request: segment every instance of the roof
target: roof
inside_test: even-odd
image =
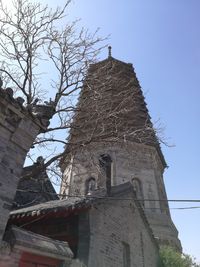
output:
[[[37,97],[35,100],[32,104],[29,104],[25,106],[22,104],[26,101],[21,97],[17,97],[15,98],[13,89],[9,87],[5,89],[1,88],[3,84],[1,78],[0,80],[0,97],[2,104],[3,105],[7,107],[9,102],[11,106],[12,111],[14,111],[17,115],[21,117],[26,116],[30,116],[35,122],[35,119],[37,123],[40,122],[40,128],[41,132],[45,131],[46,128],[49,124],[49,119],[51,119],[53,115],[55,110],[54,103],[51,101],[48,103],[44,105],[36,105],[37,101]],[[14,123],[12,119],[11,121],[9,117],[5,119],[10,123]]]
[[[70,248],[69,247],[67,242],[55,240],[26,230],[20,228],[15,226],[13,226],[5,233],[4,238],[4,240],[8,242],[13,246],[17,246],[22,248],[24,252],[25,251],[30,251],[30,250],[38,254],[43,255],[49,256],[53,258],[57,258],[65,260],[67,256],[67,258],[72,258],[73,254]]]
[[[1,99],[4,99],[9,102],[12,103],[12,104],[15,108],[20,110],[24,112],[27,112],[25,106],[24,108],[23,104],[25,101],[24,99],[20,97],[14,98],[13,94],[14,94],[13,90],[10,88],[2,89],[0,86],[0,95]]]
[[[45,170],[41,170],[39,164],[40,163],[36,163],[31,166],[28,166],[23,169],[22,175],[18,184],[17,190],[14,201],[13,208],[14,209],[23,208],[21,207],[26,207],[53,200],[57,200],[59,199],[53,186]]]
[[[15,220],[24,219],[28,217],[33,218],[31,217],[47,216],[51,216],[55,217],[56,214],[63,214],[68,215],[72,213],[77,213],[90,209],[93,205],[98,204],[103,202],[101,201],[115,201],[120,200],[127,196],[127,192],[131,193],[141,217],[149,232],[152,239],[156,242],[151,228],[149,224],[143,209],[139,202],[140,201],[135,201],[135,193],[132,184],[129,182],[114,186],[112,186],[110,196],[106,195],[104,190],[96,190],[93,195],[89,196],[79,197],[70,197],[66,199],[60,200],[51,201],[47,202],[21,209],[15,210],[10,213],[10,221]]]
[[[17,217],[18,218],[28,216],[37,216],[45,214],[51,212],[55,213],[61,211],[72,211],[77,210],[83,208],[87,208],[91,206],[91,198],[79,197],[71,197],[62,200],[58,200],[50,201],[36,205],[16,210],[10,212],[10,217],[13,218]]]
[[[104,190],[98,190],[94,191],[93,195],[88,196],[76,197],[69,197],[66,199],[50,201],[27,207],[11,211],[10,213],[10,217],[13,218],[18,218],[28,216],[37,216],[45,214],[52,212],[54,213],[62,211],[68,211],[68,212],[72,211],[85,209],[89,208],[95,203],[98,201],[106,199],[106,200],[113,199],[114,196],[120,196],[122,193],[122,196],[125,192],[129,191],[133,191],[132,186],[129,182],[123,184],[111,187],[111,195],[110,197],[106,196],[106,194]]]

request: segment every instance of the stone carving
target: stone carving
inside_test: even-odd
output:
[[[32,104],[27,107],[29,111],[38,118],[39,118],[42,124],[46,127],[49,125],[49,121],[52,117],[55,111],[55,104],[50,98],[50,101],[49,102],[45,101],[45,104],[47,105],[37,105],[35,104],[39,101],[38,100],[37,98],[34,102],[34,104]]]

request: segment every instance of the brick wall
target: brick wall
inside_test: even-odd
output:
[[[130,247],[130,267],[156,267],[158,259],[158,248],[147,226],[141,216],[137,208],[132,201],[123,200],[117,200],[113,201],[109,200],[105,200],[102,203],[92,209],[90,213],[90,249],[88,267],[123,267],[123,244],[128,244]]]
[[[0,223],[0,241],[2,239],[9,214],[10,209],[16,192],[17,185],[19,180],[26,155],[30,148],[34,140],[42,128],[44,130],[45,126],[42,121],[38,119],[36,115],[34,116],[30,114],[27,109],[22,106],[22,98],[14,99],[12,94],[12,90],[10,88],[5,90],[0,89],[0,214],[1,218]]]
[[[71,160],[64,172],[64,176],[70,185],[69,190],[69,194],[81,195],[85,195],[86,180],[90,177],[94,177],[96,180],[96,187],[101,189],[106,187],[106,181],[105,176],[102,175],[99,164],[99,158],[101,154],[109,154],[112,160],[112,172],[111,183],[113,186],[125,183],[132,180],[134,178],[138,179],[141,183],[142,192],[145,199],[162,199],[162,201],[144,201],[145,212],[156,237],[160,238],[161,242],[166,241],[181,250],[181,245],[178,237],[178,233],[171,219],[163,179],[164,166],[155,147],[131,142],[118,142],[113,144],[103,143],[87,146],[77,152],[73,157],[73,163]],[[62,192],[64,192],[65,185],[63,184]]]

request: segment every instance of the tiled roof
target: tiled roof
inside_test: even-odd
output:
[[[0,88],[0,96],[1,98],[6,100],[7,101],[12,103],[12,105],[19,109],[24,110],[22,111],[26,112],[26,110],[24,106],[23,107],[23,103],[26,101],[24,99],[20,97],[14,98],[13,94],[14,94],[12,89],[10,88],[8,88],[4,89]]]
[[[104,190],[103,191],[99,190],[94,191],[93,195],[88,196],[76,197],[69,197],[66,199],[50,201],[27,207],[11,211],[10,214],[10,218],[18,218],[26,216],[39,216],[39,215],[51,212],[68,211],[72,211],[84,208],[90,208],[92,204],[98,201],[103,200],[107,201],[105,200],[113,199],[113,197],[118,196],[128,191],[126,190],[131,190],[132,192],[132,186],[129,182],[117,186],[113,186],[111,189],[111,197],[106,196],[106,194]]]
[[[57,200],[59,199],[53,186],[47,174],[44,170],[41,171],[37,163],[33,164],[35,165],[25,167],[23,170],[22,175],[18,184],[17,190],[14,201],[13,208],[14,209],[23,208],[34,205],[53,200]]]
[[[50,212],[57,212],[62,210],[62,211],[66,210],[67,211],[72,210],[70,211],[84,207],[90,207],[91,205],[91,200],[90,198],[78,197],[71,197],[67,199],[50,201],[36,205],[16,210],[10,212],[10,217],[11,219],[17,217],[17,218],[27,216],[36,216]]]
[[[26,101],[21,97],[16,97],[15,98],[13,89],[9,87],[5,89],[2,88],[2,82],[0,78],[0,95],[1,101],[2,101],[7,105],[8,103],[12,104],[12,109],[15,109],[15,112],[19,113],[20,112],[26,115],[30,115],[31,116],[33,120],[40,121],[41,125],[41,132],[45,131],[46,128],[49,124],[49,119],[51,119],[53,115],[55,110],[54,104],[51,100],[49,103],[45,104],[37,105],[37,104],[33,102],[32,104],[24,105],[22,104]]]
[[[55,240],[26,230],[19,228],[15,226],[13,226],[8,230],[7,230],[4,236],[4,240],[12,244],[12,246],[17,245],[21,247],[25,252],[27,248],[40,253],[45,255],[46,254],[51,255],[52,258],[57,258],[65,260],[67,258],[72,258],[73,254],[70,248],[69,247],[67,242]]]
[[[118,185],[111,188],[111,195],[108,197],[105,193],[105,191],[101,191],[99,190],[95,191],[93,195],[84,197],[70,197],[66,199],[60,200],[51,201],[47,202],[21,209],[15,210],[10,213],[10,219],[18,219],[31,216],[38,216],[50,214],[55,217],[56,213],[66,211],[67,215],[72,212],[76,212],[85,210],[89,209],[94,205],[100,202],[103,203],[107,201],[115,201],[122,200],[127,194],[127,192],[131,192],[133,195],[133,199],[142,219],[146,226],[155,243],[156,242],[151,228],[149,224],[143,209],[139,202],[140,201],[134,201],[135,195],[132,184],[129,182],[122,184]]]
[[[42,203],[37,205],[33,205],[28,207],[15,210],[11,211],[10,214],[11,219],[16,217],[17,218],[27,216],[36,216],[50,212],[57,212],[66,210],[67,211],[71,211],[80,209],[85,208],[89,208],[94,203],[98,201],[103,200],[107,201],[110,199],[114,199],[113,197],[122,195],[123,194],[128,191],[133,190],[132,185],[128,182],[123,184],[111,187],[111,196],[109,197],[107,196],[105,191],[98,190],[94,191],[92,195],[88,196],[76,197],[69,197],[66,199],[50,201]]]

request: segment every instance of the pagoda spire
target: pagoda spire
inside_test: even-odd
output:
[[[110,46],[108,46],[108,58],[111,58],[112,56],[112,47]]]

